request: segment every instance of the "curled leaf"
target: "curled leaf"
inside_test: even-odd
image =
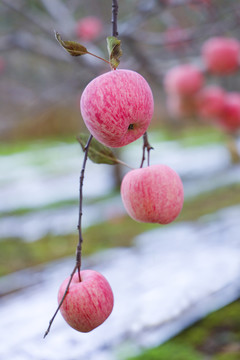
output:
[[[88,50],[82,45],[74,41],[63,41],[59,33],[55,31],[55,35],[56,39],[63,48],[72,56],[79,56],[87,54],[89,54]]]
[[[107,37],[107,44],[109,56],[110,63],[112,67],[112,68],[116,69],[118,66],[120,62],[119,58],[122,56],[121,41],[115,37],[111,36],[109,37]]]
[[[95,138],[93,138],[90,144],[88,152],[88,156],[94,163],[114,165],[120,162],[115,156],[110,148],[107,147],[98,142]],[[82,133],[77,136],[77,139],[81,146],[84,152],[85,146],[90,135]]]

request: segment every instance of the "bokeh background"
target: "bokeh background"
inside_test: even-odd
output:
[[[240,1],[206,0],[119,0],[118,29],[123,51],[119,68],[132,69],[142,74],[152,87],[155,103],[155,113],[147,135],[154,149],[151,153],[151,163],[164,163],[175,169],[183,180],[185,195],[184,207],[178,219],[172,225],[164,226],[136,223],[127,216],[120,199],[119,186],[122,178],[128,168],[121,166],[97,165],[88,160],[84,185],[83,228],[84,232],[83,267],[99,270],[107,277],[114,291],[115,305],[112,315],[103,325],[89,334],[80,334],[68,327],[59,313],[47,338],[42,338],[57,304],[57,291],[63,279],[69,275],[74,265],[77,234],[79,177],[83,158],[81,148],[76,139],[78,133],[86,131],[79,109],[79,100],[84,87],[96,76],[110,70],[107,64],[89,55],[73,58],[60,47],[54,36],[54,30],[58,31],[64,40],[75,40],[86,46],[89,51],[108,59],[106,37],[111,35],[111,1],[55,0],[0,0],[0,277],[0,358],[18,360],[136,359],[165,360],[236,360],[240,358],[239,280],[240,270],[240,168],[239,161],[240,147],[238,130],[228,132],[211,121],[202,120],[197,114],[169,112],[168,100],[164,87],[164,76],[174,66],[187,63],[193,64],[204,72],[205,84],[221,86],[228,92],[240,92],[239,71],[222,76],[207,73],[200,53],[204,42],[212,37],[219,36],[239,39]],[[115,151],[116,156],[133,167],[140,166],[142,155],[142,138],[134,143]]]

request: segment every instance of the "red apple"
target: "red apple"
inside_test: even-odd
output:
[[[136,72],[129,70],[113,70],[95,78],[89,83],[83,92],[80,103],[80,107],[83,119],[90,132],[98,141],[107,146],[114,147],[122,147],[134,141],[139,138],[144,134],[148,127],[152,117],[154,108],[153,96],[150,87],[144,78]]]
[[[81,39],[87,41],[92,41],[96,39],[99,36],[103,29],[103,26],[102,21],[98,18],[93,16],[89,16],[84,18],[83,18],[78,21],[76,27],[76,35]]]
[[[233,38],[219,37],[213,37],[208,40],[203,44],[202,51],[202,56],[208,70],[213,73],[220,74],[224,74],[231,73],[237,70],[239,66],[240,45],[239,41]]]
[[[220,117],[216,120],[217,125],[218,125],[225,130],[230,132],[234,132],[240,129],[240,93],[236,93],[232,92],[233,93],[228,93],[225,98],[225,100],[223,112]]]
[[[126,210],[131,217],[137,221],[141,222],[165,224],[172,222],[179,214],[183,205],[184,195],[182,182],[178,174],[171,168],[165,165],[152,165],[145,168],[141,168],[130,171],[124,176],[121,186],[121,197]]]
[[[74,274],[74,275],[67,294],[60,309],[62,316],[69,325],[76,330],[82,332],[89,332],[104,322],[112,312],[113,304],[114,300],[111,288],[108,282],[104,276],[97,272],[92,270],[84,270],[80,272],[81,278],[81,282],[79,282],[78,273]],[[58,303],[61,301],[67,286],[69,279],[69,277],[62,282],[58,294]]]
[[[185,96],[192,95],[198,92],[201,88],[203,84],[204,80],[203,76],[200,70],[194,66],[189,64],[183,64],[185,65],[180,65],[173,68],[168,71],[165,77],[164,82],[165,89],[167,93],[180,95],[181,96]]]
[[[225,100],[225,93],[223,89],[221,87],[217,86],[210,86],[202,89],[198,95],[197,98],[198,114],[204,119],[213,119],[220,116],[223,112]]]

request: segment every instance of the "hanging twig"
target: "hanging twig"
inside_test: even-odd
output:
[[[118,37],[117,23],[118,11],[118,0],[112,0],[112,22],[111,20],[112,24],[112,36],[117,37]]]
[[[150,163],[150,150],[154,149],[153,148],[149,143],[148,140],[148,136],[146,131],[143,136],[143,152],[142,159],[140,167],[141,169],[143,166],[143,164],[145,160],[145,152],[147,149],[147,164],[149,167]]]
[[[81,172],[80,178],[79,195],[79,216],[78,225],[79,239],[76,251],[76,263],[74,268],[71,274],[66,288],[62,298],[54,314],[49,323],[49,325],[44,335],[44,339],[49,332],[52,324],[66,297],[73,277],[76,271],[78,271],[79,282],[81,282],[81,277],[80,273],[81,265],[82,243],[83,243],[82,230],[82,215],[83,193],[83,183],[85,171],[86,164],[88,156],[88,152],[91,141],[94,136],[90,135],[84,149],[84,157]],[[118,0],[112,0],[112,36],[118,37],[117,25],[118,5]]]
[[[65,299],[67,294],[73,277],[77,269],[78,273],[79,281],[81,281],[80,273],[81,263],[81,254],[83,238],[82,235],[82,228],[81,224],[82,214],[83,192],[82,193],[83,187],[83,183],[86,164],[88,156],[88,152],[91,141],[93,137],[94,136],[90,135],[88,140],[84,149],[84,157],[81,172],[80,179],[79,200],[79,217],[78,226],[79,236],[79,240],[76,252],[76,263],[74,268],[70,276],[69,281],[66,288],[62,298],[54,314],[49,323],[49,325],[44,335],[44,339],[47,336],[50,330],[52,324]]]
[[[80,273],[81,263],[82,241],[83,243],[82,230],[82,222],[81,224],[82,218],[82,214],[83,194],[83,183],[85,170],[88,154],[90,143],[93,137],[94,136],[90,135],[84,149],[84,158],[81,173],[80,179],[79,198],[79,219],[78,224],[79,240],[76,252],[76,264],[78,271],[79,282],[80,281],[81,281]]]

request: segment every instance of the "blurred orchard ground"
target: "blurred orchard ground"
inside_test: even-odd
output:
[[[105,0],[61,0],[0,0],[0,174],[1,178],[0,203],[0,265],[2,304],[3,314],[13,314],[4,317],[3,325],[16,333],[14,344],[7,338],[1,342],[6,346],[2,353],[5,358],[18,359],[20,347],[23,354],[22,359],[43,359],[37,339],[43,332],[55,305],[54,297],[62,280],[57,272],[61,270],[61,276],[68,276],[68,269],[65,265],[54,272],[51,267],[51,261],[74,255],[77,239],[78,183],[81,160],[80,148],[76,141],[76,135],[82,131],[86,131],[79,110],[79,99],[85,86],[97,75],[110,70],[106,63],[87,55],[77,58],[70,57],[59,45],[54,36],[54,30],[58,31],[64,40],[76,40],[97,55],[107,58],[106,36],[111,35],[111,3]],[[205,41],[213,37],[229,37],[239,40],[240,12],[240,1],[208,0],[120,0],[119,5],[118,29],[123,51],[120,67],[134,70],[142,74],[152,87],[155,103],[155,113],[149,132],[149,139],[155,150],[152,154],[152,162],[165,162],[177,169],[183,178],[186,194],[185,204],[176,226],[201,219],[209,230],[209,239],[214,232],[210,225],[214,224],[220,245],[229,238],[236,243],[239,236],[237,220],[240,198],[238,132],[227,132],[194,115],[178,117],[169,112],[167,95],[164,89],[164,78],[169,69],[181,64],[192,63],[204,71],[205,84],[220,86],[229,92],[240,92],[240,70],[223,76],[206,73],[201,56],[201,49]],[[123,213],[119,200],[119,192],[115,191],[124,170],[115,171],[114,182],[112,170],[89,162],[86,170],[84,219],[85,223],[83,252],[85,256],[106,248],[132,246],[134,237],[158,227],[152,225],[135,223]],[[201,359],[234,360],[239,359],[239,323],[237,319],[238,303],[228,312],[203,323],[203,327],[183,335],[170,345],[143,355],[145,359],[197,360]],[[72,333],[66,333],[60,324],[55,335],[53,329],[46,359],[68,359],[56,349],[64,347],[68,355],[73,343]],[[140,166],[142,143],[139,141],[119,152],[121,157],[135,167]],[[26,303],[24,289],[40,283],[47,287],[44,291],[36,287],[36,298],[29,296],[29,307],[24,314],[26,331],[22,332],[21,290]],[[229,272],[221,267],[216,274],[217,280]],[[51,269],[39,274],[45,265],[35,268],[43,263]],[[130,316],[126,311],[128,303],[122,311],[122,318]],[[33,315],[40,311],[33,330]],[[226,145],[230,148],[231,160],[224,150]],[[40,295],[52,291],[45,301]],[[230,208],[223,217],[218,211]],[[90,351],[96,342],[94,337],[89,346]],[[235,217],[230,210],[232,206],[236,206]],[[191,259],[184,259],[178,270]],[[169,280],[166,270],[163,274],[168,284]],[[16,294],[16,298],[8,298],[9,293]],[[170,241],[174,249],[175,235]],[[30,273],[20,272],[30,267]],[[138,299],[138,293],[128,297]],[[76,349],[76,359],[81,357]],[[116,297],[120,290],[116,285]],[[52,303],[52,308],[43,306]],[[108,272],[115,274],[115,268]],[[45,344],[41,351],[47,351]],[[17,344],[19,333],[22,337]],[[126,325],[121,323],[124,332]],[[59,327],[62,332],[59,340]],[[4,276],[13,273],[13,277]],[[216,339],[213,334],[219,334]]]

